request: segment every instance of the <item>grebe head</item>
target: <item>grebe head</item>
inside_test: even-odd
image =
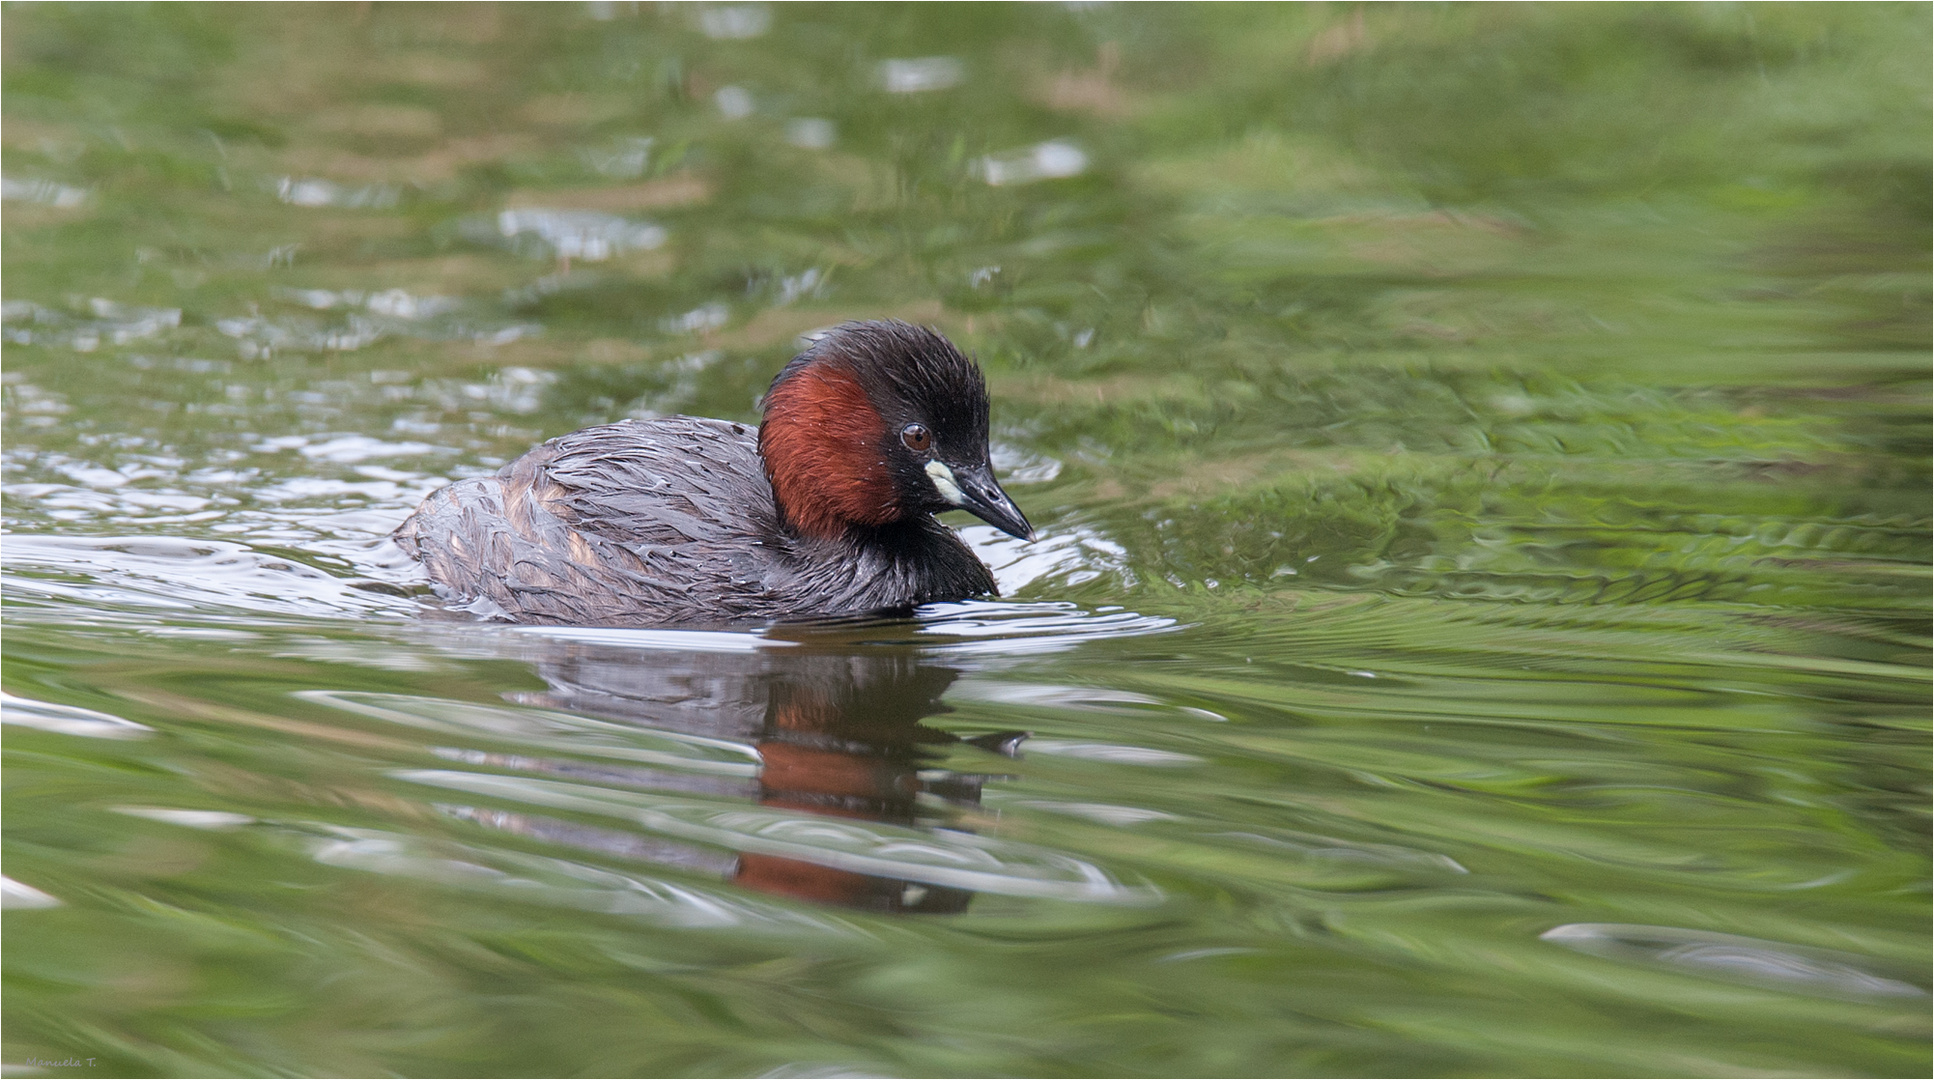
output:
[[[979,368],[936,331],[893,320],[849,323],[834,328],[786,365],[766,396],[758,443],[781,515],[800,534],[838,538],[854,527],[879,527],[919,514],[962,508],[1015,537],[1031,541],[1034,530],[994,479],[988,451],[988,398]]]

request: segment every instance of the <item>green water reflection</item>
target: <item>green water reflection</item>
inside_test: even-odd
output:
[[[17,1074],[992,1075],[1924,1075],[1928,1072],[1929,9],[1921,5],[1640,6],[604,5],[18,6],[4,7],[5,703],[5,1062]],[[1027,547],[961,520],[1009,595],[887,623],[734,634],[527,634],[440,613],[383,536],[424,493],[588,422],[680,412],[755,420],[757,393],[813,329],[882,314],[936,324],[981,358],[993,390],[996,465],[1043,538]]]

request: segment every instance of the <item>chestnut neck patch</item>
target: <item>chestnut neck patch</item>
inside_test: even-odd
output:
[[[759,431],[759,448],[781,517],[801,534],[828,539],[840,537],[853,525],[878,527],[904,517],[886,461],[884,422],[855,376],[837,367],[821,363],[805,366],[779,381],[768,394],[765,420]]]

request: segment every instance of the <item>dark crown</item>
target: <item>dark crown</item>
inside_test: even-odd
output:
[[[807,367],[824,363],[843,368],[853,375],[889,423],[905,418],[892,416],[899,404],[938,429],[964,441],[985,442],[988,424],[988,400],[984,379],[977,365],[937,331],[896,320],[849,322],[831,329],[786,365],[773,381],[774,388]]]

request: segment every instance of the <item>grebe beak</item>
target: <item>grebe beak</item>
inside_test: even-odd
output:
[[[952,477],[960,499],[954,504],[1001,530],[1024,541],[1033,541],[1035,532],[1024,516],[995,480],[990,465],[981,464],[956,470]]]

